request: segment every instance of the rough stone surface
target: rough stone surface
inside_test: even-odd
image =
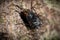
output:
[[[23,9],[31,9],[31,0],[23,0],[23,1],[22,0],[6,0],[5,1],[3,0],[0,2],[0,15],[1,15],[1,17],[0,20],[2,20],[2,22],[0,22],[0,32],[3,32],[3,33],[8,33],[8,36],[7,37],[9,37],[8,40],[34,40],[34,38],[36,38],[36,35],[38,38],[37,40],[44,40],[44,38],[49,38],[50,37],[51,38],[53,35],[59,35],[60,34],[60,11],[53,9],[52,7],[50,8],[48,7],[46,3],[44,3],[44,0],[32,0],[33,3],[32,3],[34,10],[39,15],[39,18],[41,18],[42,19],[42,25],[41,25],[41,28],[38,29],[36,29],[36,31],[33,32],[33,31],[30,30],[27,30],[26,26],[25,25],[24,23],[19,15],[19,13],[23,10],[20,9],[21,6]],[[18,5],[18,6],[15,5]],[[3,18],[1,19],[1,18]],[[33,36],[33,35],[35,35]],[[18,7],[19,6],[19,7]],[[39,36],[38,36],[39,35]]]

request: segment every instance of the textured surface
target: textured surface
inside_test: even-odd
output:
[[[21,7],[25,9],[30,9],[31,7],[31,0],[22,0],[24,1],[20,0],[15,1],[17,0],[8,0],[10,1],[6,0],[4,2],[4,0],[0,2],[0,14],[2,19],[0,19],[1,20],[3,21],[1,22],[0,23],[0,32],[8,33],[10,35],[7,37],[11,37],[8,39],[13,40],[34,40],[34,37],[35,39],[37,35],[38,39],[36,40],[44,40],[44,38],[50,38],[55,35],[59,35],[60,33],[60,11],[53,9],[53,7],[49,8],[51,7],[48,7],[46,3],[44,3],[44,0],[32,0],[33,4],[34,12],[35,12],[40,16],[38,17],[42,19],[42,23],[41,28],[39,28],[35,30],[34,31],[34,32],[30,30],[27,30],[27,29],[24,23],[19,15],[19,13],[23,10],[20,9]]]

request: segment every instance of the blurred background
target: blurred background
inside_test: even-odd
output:
[[[0,0],[0,40],[60,40],[60,0]],[[30,11],[31,9],[31,3],[32,5],[32,9],[33,7],[32,11],[36,12],[36,13],[42,21],[40,22],[42,22],[41,26],[37,29],[33,30],[28,30],[26,26],[25,25],[25,24],[22,19],[20,15],[18,14],[22,12],[21,11],[29,9]]]

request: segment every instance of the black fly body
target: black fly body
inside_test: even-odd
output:
[[[37,14],[32,11],[31,11],[27,9],[27,10],[22,11],[20,14],[21,17],[23,21],[29,30],[30,29],[34,29],[38,28],[41,24],[41,22]]]

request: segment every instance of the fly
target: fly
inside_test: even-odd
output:
[[[27,10],[22,11],[20,14],[21,17],[23,21],[28,29],[35,29],[39,27],[40,27],[41,23],[41,21],[37,14],[32,11],[31,11],[27,9]]]

